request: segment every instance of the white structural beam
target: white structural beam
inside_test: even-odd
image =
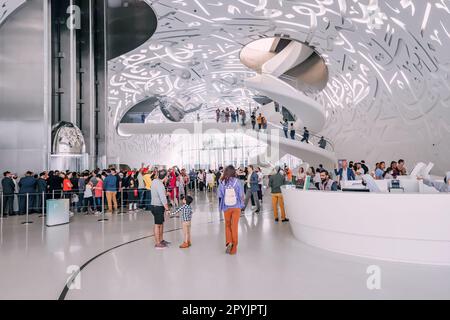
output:
[[[278,77],[282,75],[291,69],[297,66],[306,60],[314,51],[309,47],[299,42],[295,41],[291,41],[287,47],[277,54],[272,58],[263,64],[262,69],[262,73],[269,74]]]

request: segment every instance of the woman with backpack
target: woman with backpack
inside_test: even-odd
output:
[[[238,227],[242,207],[243,209],[244,194],[241,183],[236,176],[236,169],[232,166],[228,166],[224,171],[220,181],[218,192],[219,204],[219,210],[224,212],[225,224],[226,246],[226,253],[233,255],[237,253],[238,237]]]

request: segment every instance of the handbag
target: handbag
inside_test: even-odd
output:
[[[77,203],[79,200],[79,198],[77,194],[72,194],[71,198],[71,202],[73,203]]]

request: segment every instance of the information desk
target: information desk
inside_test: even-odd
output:
[[[310,245],[336,252],[377,259],[424,264],[450,265],[450,194],[380,193],[305,191],[285,186],[282,189],[287,214],[294,236],[298,239]]]

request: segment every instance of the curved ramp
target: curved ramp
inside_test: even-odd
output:
[[[313,166],[317,166],[318,164],[322,164],[326,167],[333,167],[337,160],[335,153],[332,151],[323,149],[315,145],[302,142],[296,140],[288,139],[281,135],[283,132],[276,128],[269,129],[266,133],[258,132],[250,129],[250,125],[242,126],[236,123],[217,123],[213,122],[203,123],[198,122],[196,123],[151,123],[139,124],[123,123],[119,125],[118,130],[119,135],[152,134],[202,134],[225,133],[241,133],[262,141],[268,144],[267,152],[263,154],[255,155],[254,163],[266,167],[272,166],[271,164],[278,162],[281,158],[288,154],[292,155]]]
[[[314,100],[308,97],[279,78],[268,74],[262,74],[246,80],[246,85],[256,90],[289,109],[294,114],[301,120],[306,127],[314,132],[320,132],[325,125],[326,117],[324,108]]]
[[[212,131],[216,131],[218,133],[225,133],[238,130],[241,128],[246,131],[247,127],[243,127],[235,123],[224,123],[206,122],[182,123],[168,122],[166,123],[121,123],[118,127],[118,134],[123,136],[141,134],[199,134],[212,133]]]
[[[264,141],[268,144],[268,152],[263,155],[255,155],[255,162],[263,166],[271,166],[285,156],[289,154],[298,158],[312,166],[317,166],[321,164],[328,168],[332,168],[337,162],[337,158],[335,153],[312,144],[301,142],[297,140],[287,139],[279,135],[278,130],[274,130],[267,134],[248,130],[245,134]]]

